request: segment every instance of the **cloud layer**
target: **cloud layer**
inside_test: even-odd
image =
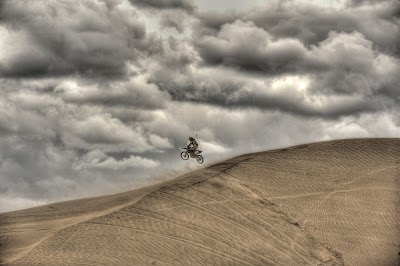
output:
[[[112,4],[103,1],[87,0],[76,4],[69,1],[51,1],[44,3],[29,1],[16,3],[6,0],[2,10],[3,23],[7,26],[1,30],[4,48],[2,53],[3,61],[0,67],[0,71],[3,76],[18,77],[60,76],[77,73],[106,77],[121,76],[126,74],[128,59],[133,62],[139,60],[143,48],[146,44],[146,27],[139,19],[135,8]]]

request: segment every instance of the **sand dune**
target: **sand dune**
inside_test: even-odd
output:
[[[400,139],[359,139],[324,142],[240,156],[185,175],[169,182],[143,189],[110,196],[59,203],[0,215],[0,262],[5,265],[383,265],[400,265]]]

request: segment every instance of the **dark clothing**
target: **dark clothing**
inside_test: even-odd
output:
[[[198,147],[198,142],[197,144],[196,140],[191,140],[193,141],[190,141],[189,145],[186,147],[191,150],[196,150]]]

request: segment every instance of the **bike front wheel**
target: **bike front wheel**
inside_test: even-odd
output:
[[[197,155],[196,159],[199,164],[202,164],[204,162],[204,158],[200,155]]]

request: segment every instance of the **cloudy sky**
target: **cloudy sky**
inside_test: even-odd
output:
[[[184,162],[179,158],[180,148],[186,145],[188,136],[198,134],[207,164],[243,153],[323,140],[359,137],[400,137],[400,3],[396,0],[315,0],[311,1],[279,0],[64,0],[39,1],[35,0],[0,0],[0,212],[25,208],[56,201],[107,194],[133,189],[199,167],[193,160]]]

